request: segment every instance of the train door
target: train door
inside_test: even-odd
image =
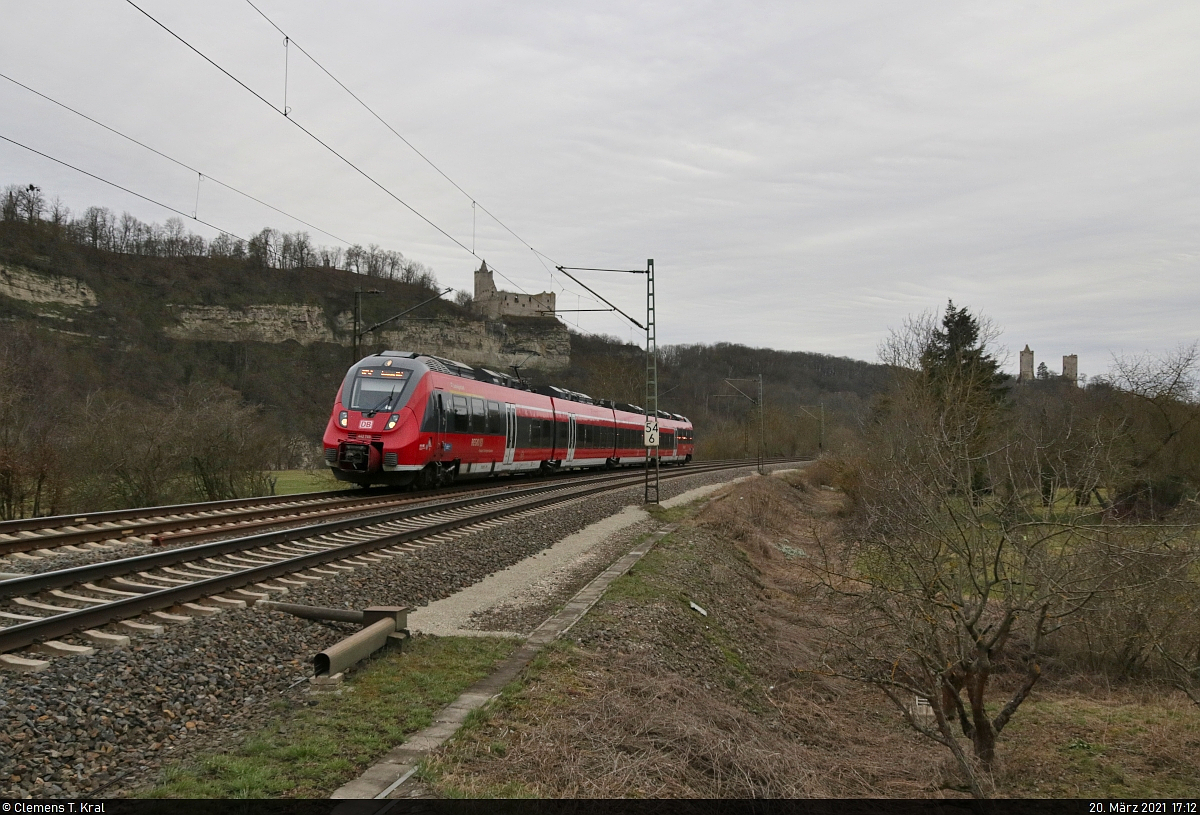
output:
[[[515,405],[510,403],[505,403],[506,429],[506,437],[503,464],[510,465],[514,462],[517,434],[517,419]]]
[[[447,429],[447,417],[451,407],[448,399],[443,393],[434,391],[433,396],[435,403],[436,419],[432,434],[432,460],[437,461],[443,460],[445,435]]]
[[[566,458],[565,463],[573,463],[575,455],[576,442],[577,438],[577,427],[575,414],[568,414],[568,432]]]

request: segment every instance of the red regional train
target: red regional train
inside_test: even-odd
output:
[[[385,351],[355,363],[344,377],[323,440],[325,459],[337,479],[365,486],[380,484],[425,488],[449,483],[457,478],[490,476],[505,473],[644,464],[646,455],[643,438],[644,409],[551,387],[532,389],[511,376],[437,357],[407,352]],[[660,445],[656,452],[662,463],[685,464],[691,460],[694,447],[692,423],[684,416],[659,411]]]

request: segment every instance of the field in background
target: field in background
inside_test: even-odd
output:
[[[274,495],[288,495],[301,493],[345,489],[352,486],[336,480],[328,468],[323,468],[316,470],[285,470],[271,471],[267,473],[268,479],[274,480]]]

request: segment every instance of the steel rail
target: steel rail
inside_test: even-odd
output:
[[[381,503],[397,503],[405,500],[392,495],[356,498],[303,504],[283,510],[277,505],[249,508],[244,511],[196,517],[167,519],[159,521],[149,520],[123,527],[69,532],[61,531],[49,531],[45,534],[11,541],[0,541],[0,553],[9,554],[83,543],[164,533],[182,529],[195,529],[194,537],[211,536],[248,524],[273,525],[304,521],[303,515],[345,513],[364,510]],[[203,529],[195,528],[205,524]]]
[[[235,522],[222,526],[216,525],[172,534],[154,535],[154,543],[173,543],[204,538],[233,531],[247,530],[257,527],[281,526],[285,524],[304,522],[306,516],[333,517],[360,513],[364,511],[361,504],[348,501],[345,507],[322,505],[314,505],[313,509],[298,512],[296,517],[270,516],[261,521],[247,516],[247,523]],[[465,493],[485,493],[498,497],[511,494],[525,487],[525,481],[514,484],[497,483],[489,480],[472,483],[459,484],[452,487],[413,493],[402,492],[376,498],[367,503],[371,505],[384,504],[412,504],[441,496]],[[615,475],[610,471],[599,472],[582,470],[573,470],[557,474],[553,477],[556,484],[584,482]]]
[[[365,515],[358,517],[303,526],[149,553],[141,555],[32,574],[0,581],[0,600],[83,583],[269,546],[296,540],[449,511],[490,502],[515,502],[527,497],[550,491],[572,489],[571,483],[552,483],[513,490],[499,495],[492,493]],[[721,463],[679,472],[684,475],[747,465],[743,463]],[[641,475],[636,473],[608,474],[601,479],[605,488],[624,479],[635,480]]]
[[[362,490],[342,490],[249,498],[238,498],[204,502],[57,515],[0,521],[0,534],[58,528],[80,524],[95,524],[126,521],[132,519],[184,514],[194,512],[204,512],[216,509],[266,505],[323,498],[335,499],[362,495]]]
[[[403,520],[416,516],[456,510],[463,507],[508,499],[519,500],[522,496],[557,489],[566,489],[566,485],[544,485],[514,494],[478,496],[371,514],[364,516],[296,527],[172,549],[52,571],[37,573],[0,582],[0,600],[46,590],[174,565],[321,535],[331,534],[360,527]]]
[[[352,512],[354,507],[388,503],[410,503],[441,495],[497,489],[498,485],[487,482],[467,483],[451,487],[413,492],[396,489],[366,492],[360,489],[244,499],[230,499],[222,501],[44,517],[0,522],[0,534],[12,534],[27,531],[42,533],[12,540],[0,540],[0,556],[62,546],[170,532],[208,524],[205,528],[173,537],[194,539],[219,534],[239,526],[251,526],[249,522],[262,521],[258,526],[280,525],[300,521],[283,516],[274,524],[271,519],[278,517],[281,504],[295,504],[285,510],[299,514],[334,514],[339,511]],[[67,531],[63,528],[82,524],[115,523],[129,520],[128,524],[88,530]],[[573,471],[561,473],[558,477],[570,479],[581,474]],[[193,517],[178,517],[189,513],[204,513]],[[225,513],[212,513],[222,509],[233,510]]]
[[[622,475],[612,480],[575,489],[558,485],[531,489],[528,500],[509,501],[492,496],[463,500],[466,504],[490,501],[506,505],[463,517],[451,519],[417,529],[400,531],[198,581],[181,586],[168,588],[20,624],[0,630],[0,653],[13,651],[46,640],[199,599],[383,548],[401,544],[505,516],[624,487],[624,482],[636,483],[642,474]],[[129,564],[168,555],[182,555],[190,550],[194,560],[197,550],[231,544],[237,541],[222,542],[72,569],[2,582],[0,587],[7,592],[14,583],[30,585],[40,579],[121,563],[125,564],[122,574],[130,572]],[[749,466],[742,463],[672,473],[671,478],[685,477],[692,473]],[[362,519],[333,523],[363,526]],[[243,543],[281,533],[241,539]],[[532,497],[538,492],[566,493]],[[370,525],[387,521],[371,518]],[[443,505],[436,512],[456,508]],[[245,548],[254,548],[263,544],[259,542]],[[301,531],[288,529],[285,534]],[[71,582],[81,582],[77,575]]]

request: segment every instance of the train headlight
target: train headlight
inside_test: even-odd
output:
[[[385,429],[390,431],[395,428],[400,418],[399,414],[392,414],[387,421]]]
[[[340,427],[344,428],[348,427],[348,411],[343,410],[338,413],[338,423]]]

